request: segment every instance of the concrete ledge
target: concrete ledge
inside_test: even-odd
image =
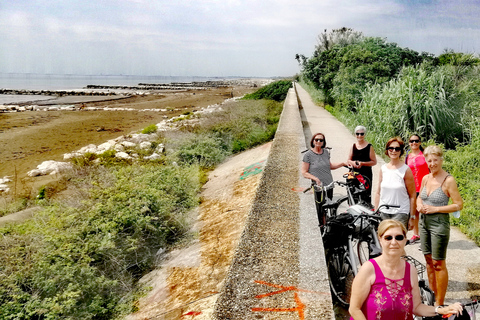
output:
[[[295,88],[291,88],[288,94],[272,146],[256,196],[223,288],[216,303],[213,318],[218,319],[247,319],[272,318],[331,319],[333,312],[329,293],[325,289],[325,281],[313,281],[314,284],[323,283],[320,287],[306,288],[311,279],[307,272],[302,272],[304,256],[310,254],[301,249],[301,195],[291,189],[299,183],[300,172],[299,168],[300,154],[306,147]],[[313,226],[318,234],[318,222]],[[319,251],[323,254],[321,242]],[[313,263],[318,266],[323,261]],[[306,277],[309,281],[302,281]]]

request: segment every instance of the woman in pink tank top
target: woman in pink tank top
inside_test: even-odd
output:
[[[430,317],[440,314],[458,314],[462,312],[462,305],[457,303],[444,307],[435,307],[422,304],[418,284],[418,276],[415,268],[401,258],[405,248],[407,230],[403,224],[396,220],[388,219],[381,222],[378,229],[378,234],[383,251],[382,255],[363,264],[353,282],[349,311],[352,319],[357,320],[378,320],[382,319],[394,320],[398,319],[407,320],[413,319],[413,314],[425,317]]]

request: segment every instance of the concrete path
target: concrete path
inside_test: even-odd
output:
[[[333,162],[345,161],[355,139],[349,130],[326,111],[312,102],[310,96],[297,84],[289,92],[272,147],[257,194],[224,286],[215,305],[214,319],[330,319],[334,317],[328,283],[328,275],[325,263],[323,247],[318,228],[318,223],[312,194],[300,192],[311,183],[302,177],[299,168],[312,133],[321,132],[325,134],[327,146],[331,147],[331,158]],[[453,229],[448,262],[451,282],[449,287],[448,302],[461,298],[468,298],[473,294],[480,294],[480,277],[470,276],[471,271],[480,270],[480,253],[479,248]],[[419,261],[425,261],[417,245],[407,247],[408,253],[414,255]],[[374,168],[373,187],[377,189],[378,169],[385,162],[378,156],[378,164]],[[347,170],[341,168],[333,172],[334,180],[344,180],[342,176]],[[333,196],[339,196],[344,190],[337,188]]]

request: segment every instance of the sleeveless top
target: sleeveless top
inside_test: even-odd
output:
[[[410,154],[408,154],[405,160],[405,163],[409,166],[412,171],[414,178],[416,188],[416,192],[420,192],[421,184],[423,177],[429,173],[428,165],[427,164],[424,156],[422,152],[420,150],[420,152],[417,156],[413,156]]]
[[[325,185],[330,184],[333,180],[330,167],[330,155],[328,151],[324,148],[322,154],[318,154],[314,152],[310,149],[305,153],[303,158],[303,162],[309,163],[309,168],[308,172],[316,177],[320,179],[321,182]]]
[[[369,143],[367,146],[361,149],[357,149],[356,144],[353,144],[352,159],[353,161],[357,160],[358,161],[364,162],[371,161],[370,154],[370,149],[372,145]],[[370,166],[362,166],[361,168],[357,169],[356,169],[360,174],[369,178],[371,184],[372,176],[373,176],[372,171],[372,167]]]
[[[430,195],[427,195],[427,187],[426,189],[427,182],[421,191],[419,195],[419,196],[424,204],[428,205],[437,206],[444,206],[448,205],[449,199],[449,197],[443,192],[442,187],[447,178],[451,175],[447,173],[447,175],[440,186],[436,189],[431,192]]]
[[[405,261],[405,271],[403,279],[392,279],[386,278],[375,260],[368,260],[373,264],[375,271],[375,281],[372,285],[369,294],[362,307],[362,311],[367,320],[409,320],[413,319],[413,296],[410,275],[410,264]],[[403,280],[403,286],[401,283]]]
[[[381,166],[382,174],[382,181],[380,187],[380,198],[379,205],[385,204],[394,205],[399,205],[399,208],[382,209],[382,212],[393,214],[399,213],[410,214],[410,198],[405,184],[404,177],[406,172],[409,167],[404,164],[399,169],[391,169],[387,168],[387,163]]]

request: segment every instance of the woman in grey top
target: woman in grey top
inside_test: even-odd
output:
[[[320,133],[315,133],[310,142],[311,149],[306,152],[303,158],[303,161],[301,169],[302,174],[305,178],[310,179],[318,185],[322,184],[327,185],[334,181],[330,170],[346,166],[346,162],[336,163],[332,163],[330,160],[330,156],[329,152],[325,150],[326,142],[324,134]],[[334,190],[330,190],[328,197],[331,198]]]
[[[446,265],[446,254],[450,233],[449,213],[461,210],[463,207],[463,201],[459,192],[455,179],[442,168],[443,160],[443,150],[437,146],[429,146],[423,151],[430,173],[423,177],[419,196],[417,199],[417,209],[421,214],[420,236],[421,246],[427,265],[427,271],[429,283],[435,294],[435,305],[443,305],[448,283],[448,273]],[[453,202],[449,205],[449,199]]]

